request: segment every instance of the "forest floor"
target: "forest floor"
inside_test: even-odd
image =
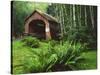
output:
[[[30,58],[32,58],[30,57],[34,54],[31,52],[31,48],[27,47],[23,47],[22,45],[23,44],[19,42],[21,41],[16,40],[18,41],[13,41],[12,44],[12,64],[11,62],[12,66],[12,69],[13,73],[26,73],[29,71],[24,69],[26,69],[25,66],[22,65],[26,64],[23,62],[25,61]],[[76,70],[81,70],[96,69],[97,67],[97,54],[96,50],[91,50],[87,51],[83,53],[82,52],[82,56],[86,59],[82,61],[78,63],[77,62],[77,66],[75,66],[79,68]],[[44,45],[46,50],[46,45],[48,44],[43,44],[43,48],[44,47]],[[38,50],[40,49],[35,49]],[[29,65],[31,65],[30,63]],[[38,62],[37,63],[38,65]]]

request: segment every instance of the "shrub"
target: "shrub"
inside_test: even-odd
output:
[[[33,37],[26,37],[21,40],[24,44],[26,46],[28,46],[34,48],[38,48],[39,46],[39,40],[37,38]]]

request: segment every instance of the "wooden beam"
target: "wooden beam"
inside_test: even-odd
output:
[[[45,28],[46,38],[47,40],[51,39],[50,29],[49,24],[50,23],[46,23]]]

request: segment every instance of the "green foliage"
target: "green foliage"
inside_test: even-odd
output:
[[[65,69],[73,69],[73,68],[71,68],[70,66],[73,66],[71,65],[71,62],[74,62],[74,65],[76,64],[76,62],[82,58],[78,59],[80,56],[82,52],[82,50],[83,48],[82,48],[82,45],[80,45],[80,43],[78,43],[73,45],[70,42],[67,41],[67,42],[65,42],[63,45],[60,44],[60,45],[54,47],[54,50],[56,55],[57,53],[58,59],[55,64],[52,66],[53,70],[56,70],[56,68],[55,67],[59,66],[60,65],[61,67],[63,67],[62,69],[64,69],[64,67],[63,66],[65,66],[66,67],[67,66],[67,68],[65,68]],[[58,47],[59,46],[59,47]],[[70,65],[70,66],[69,66]],[[54,69],[55,68],[55,69]]]
[[[24,44],[26,46],[28,46],[34,48],[38,48],[39,46],[39,40],[37,38],[33,37],[26,37],[21,40]]]
[[[87,44],[87,49],[96,49],[98,47],[96,46],[97,44],[95,37],[93,40],[93,37],[90,31],[92,30],[90,28],[89,30],[86,26],[82,26],[82,27],[79,28],[81,29],[75,28],[77,29],[74,28],[70,29],[67,33],[67,35],[64,35],[68,38],[66,39],[70,41],[72,40],[76,42],[81,42],[79,43]],[[87,37],[87,35],[88,35],[88,36]]]
[[[27,37],[27,39],[25,38],[20,41],[14,41],[13,44],[13,64],[12,62],[13,68],[13,73],[28,73],[41,72],[56,71],[72,70],[76,69],[78,67],[75,67],[76,63],[81,59],[81,55],[83,48],[83,47],[80,43],[76,43],[72,44],[72,42],[67,41],[62,44],[62,43],[55,41],[49,40],[51,41],[46,42],[42,42],[38,40],[39,44],[39,46],[37,48],[33,47],[30,46],[33,44],[34,45],[33,43],[34,42],[34,43],[38,42],[36,40],[36,38],[32,37]],[[25,45],[25,43],[27,41],[27,43],[26,44],[28,44],[28,45]],[[32,41],[33,41],[33,42],[30,42]],[[31,45],[30,43],[31,43],[32,43]]]

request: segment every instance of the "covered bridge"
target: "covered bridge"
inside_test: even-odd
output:
[[[47,14],[37,10],[35,10],[32,14],[25,19],[25,34],[28,35],[34,36],[39,38],[48,39],[52,39],[50,38],[54,39],[58,39],[59,37],[60,30],[60,26],[58,25],[60,25],[57,20],[53,17]]]

